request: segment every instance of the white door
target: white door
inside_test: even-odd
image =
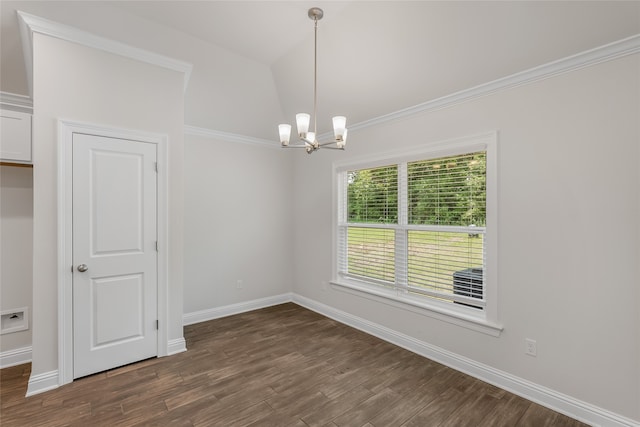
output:
[[[157,355],[157,202],[156,144],[136,141],[73,133],[73,144],[73,359],[74,379]]]

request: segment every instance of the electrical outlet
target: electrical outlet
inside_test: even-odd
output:
[[[535,340],[526,338],[528,339],[525,339],[525,354],[535,357],[537,356],[537,344]]]
[[[239,279],[236,282],[236,289],[243,289],[243,280]]]

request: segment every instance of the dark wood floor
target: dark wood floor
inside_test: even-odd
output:
[[[185,327],[188,352],[166,358],[152,359],[81,379],[52,391],[24,398],[31,365],[22,365],[0,370],[0,425],[5,426],[248,426],[377,426],[579,426],[583,424],[495,387],[290,303]]]

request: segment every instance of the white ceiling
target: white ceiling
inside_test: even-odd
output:
[[[265,64],[270,65],[289,51],[311,34],[313,23],[307,16],[308,9],[320,3],[327,16],[337,16],[349,2],[265,1],[160,1],[153,2],[142,1],[122,1],[112,3],[122,9],[139,16],[162,24],[213,44],[217,44],[231,51]]]
[[[19,63],[14,9],[19,9],[127,43],[194,63],[194,73],[185,100],[185,120],[187,124],[275,140],[277,122],[284,120],[292,122],[295,112],[312,109],[313,23],[307,16],[308,7],[317,6],[324,8],[325,16],[319,23],[318,50],[319,132],[328,131],[330,115],[344,114],[351,124],[399,110],[640,33],[640,1],[497,1],[352,1],[348,2],[326,1],[205,1],[13,2],[2,0],[2,90],[23,93],[27,85],[21,80]]]

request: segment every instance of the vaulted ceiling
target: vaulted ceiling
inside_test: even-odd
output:
[[[330,130],[330,115],[345,114],[351,124],[386,114],[522,71],[640,33],[640,1],[497,1],[330,1],[171,1],[41,2],[1,1],[0,87],[2,91],[23,94],[28,92],[15,9],[194,64],[193,74],[185,96],[185,124],[267,139],[277,140],[277,124],[284,121],[293,123],[296,111],[311,112],[313,81],[313,23],[307,16],[308,7],[318,6],[324,9],[324,18],[319,22],[318,45],[318,127],[320,132]]]

